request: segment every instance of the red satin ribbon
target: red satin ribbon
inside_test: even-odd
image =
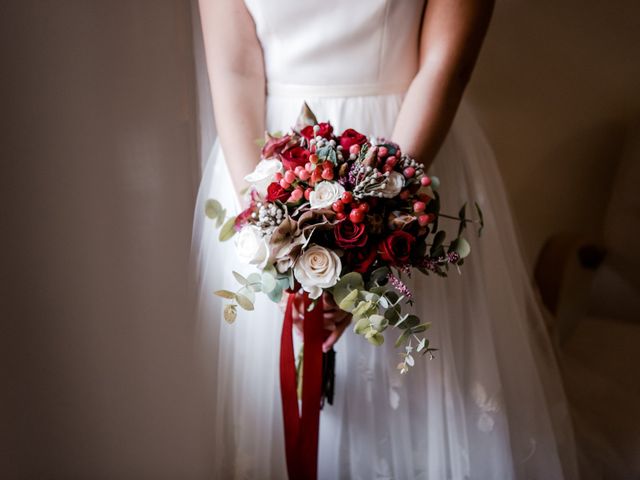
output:
[[[323,310],[322,296],[318,299],[315,307],[311,312],[307,311],[311,301],[305,292],[304,297],[305,318],[303,324],[304,357],[303,366],[302,415],[299,414],[296,386],[296,375],[293,342],[293,307],[294,295],[290,295],[286,308],[281,339],[280,366],[280,377],[285,437],[285,445],[288,475],[290,480],[317,480],[317,470],[318,440],[322,381],[322,347],[326,334],[323,324]]]

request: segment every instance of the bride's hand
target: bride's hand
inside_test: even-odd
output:
[[[330,294],[325,292],[323,295],[324,315],[324,328],[331,332],[324,342],[322,346],[324,352],[329,351],[337,341],[350,323],[351,319],[351,314],[340,309],[335,302]],[[294,326],[299,333],[302,334],[302,322],[304,319],[304,296],[296,294],[293,305],[293,318]]]

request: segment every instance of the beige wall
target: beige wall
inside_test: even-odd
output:
[[[203,478],[211,452],[203,451],[198,385],[194,378],[187,294],[187,260],[197,164],[188,0],[70,1],[4,0],[0,9],[0,44],[2,48],[2,172],[0,176],[1,259],[0,280],[0,379],[3,388],[0,398],[0,475],[4,478]],[[629,119],[637,115],[639,75],[637,24],[640,13],[637,1],[593,2],[550,1],[501,2],[469,95],[497,152],[523,235],[528,259],[531,263],[544,238],[558,229],[593,230],[600,222],[611,178]]]
[[[208,455],[200,438],[198,397],[192,366],[192,345],[187,296],[188,254],[197,167],[189,1],[154,0],[100,1],[19,1],[2,2],[0,9],[0,43],[11,68],[2,72],[2,164],[0,209],[2,213],[0,378],[2,382],[0,432],[0,478],[202,478]]]

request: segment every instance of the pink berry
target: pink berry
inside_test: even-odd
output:
[[[424,211],[426,207],[426,205],[424,202],[420,201],[416,201],[413,206],[414,212],[419,213]]]
[[[286,181],[287,180],[283,178],[283,179],[279,180],[281,181],[279,182],[281,187],[286,190],[287,189],[290,187],[290,183]]]
[[[342,194],[342,196],[341,201],[346,204],[348,204],[352,202],[353,200],[353,195],[351,192],[347,191]]]
[[[388,164],[385,164],[383,167],[383,172],[389,172],[393,171],[393,166]]]
[[[386,147],[382,146],[378,149],[378,156],[381,157],[386,157],[388,154],[388,150]]]
[[[349,149],[349,153],[355,155],[359,154],[360,150],[360,145],[356,144],[353,144]]]
[[[410,192],[407,190],[403,190],[399,195],[400,199],[404,200],[408,200],[408,199],[410,196]]]
[[[314,164],[310,163],[306,163],[305,168],[305,169],[307,172],[311,172],[313,171],[315,167]]]
[[[420,180],[422,186],[429,186],[431,183],[431,178],[425,175]]]
[[[332,209],[336,212],[344,212],[344,205],[342,202],[338,201],[337,201],[332,204]]]
[[[302,170],[299,175],[299,178],[303,181],[305,181],[309,179],[311,175],[307,170]]]
[[[314,190],[310,188],[307,188],[304,192],[304,196],[306,200],[309,200],[310,196],[310,193]]]
[[[274,178],[276,182],[280,182],[281,181],[283,177],[282,173],[278,172],[277,172],[274,177]]]
[[[429,215],[425,214],[418,216],[418,221],[419,225],[424,227],[425,226],[429,223]]]
[[[302,189],[300,188],[296,188],[291,194],[291,200],[295,202],[301,200],[304,195],[304,193]]]
[[[337,212],[336,214],[336,218],[340,221],[341,221],[346,219],[346,214],[343,212]]]
[[[387,158],[385,164],[390,166],[394,168],[397,163],[397,159],[395,156],[391,156]]]
[[[408,167],[404,169],[403,173],[406,178],[410,178],[414,176],[415,172],[415,168],[411,167]]]
[[[334,178],[334,174],[332,169],[324,169],[322,172],[322,178],[326,180],[331,180]]]
[[[291,171],[287,171],[284,175],[284,180],[290,184],[293,183],[296,179],[296,177],[295,173]]]

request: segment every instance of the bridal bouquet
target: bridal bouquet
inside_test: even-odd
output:
[[[248,208],[229,219],[220,203],[212,199],[206,203],[206,215],[217,221],[222,241],[235,237],[238,257],[258,270],[246,276],[233,272],[240,285],[237,291],[222,290],[215,293],[231,302],[225,307],[225,318],[229,323],[235,320],[238,307],[253,311],[255,294],[261,291],[275,302],[280,302],[284,292],[301,292],[309,298],[309,311],[326,291],[340,308],[353,315],[353,331],[377,347],[392,330],[397,332],[396,347],[404,347],[398,367],[403,374],[415,363],[412,351],[432,355],[433,349],[424,335],[430,324],[405,310],[411,305],[413,294],[404,281],[415,271],[444,277],[452,266],[459,268],[470,253],[470,245],[462,235],[469,223],[478,223],[480,233],[483,225],[481,209],[475,204],[476,221],[466,218],[466,204],[454,216],[441,213],[437,178],[427,176],[421,164],[402,152],[400,146],[382,139],[370,138],[352,129],[336,134],[330,122],[319,123],[305,104],[296,126],[286,134],[267,134],[259,164],[246,179],[250,184]],[[447,234],[441,228],[442,218],[454,220],[457,224],[455,236],[447,243]]]

